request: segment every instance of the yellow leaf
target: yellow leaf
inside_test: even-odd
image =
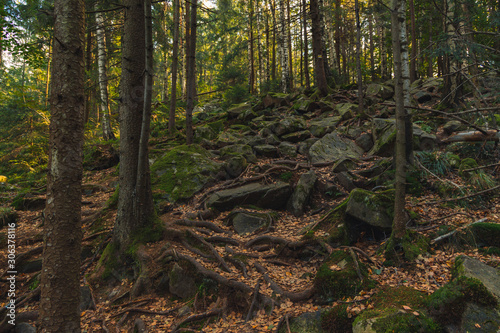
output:
[[[0,183],[4,183],[7,182],[7,177],[5,176],[0,175]]]
[[[412,309],[408,306],[404,305],[403,305],[403,309],[408,311]]]

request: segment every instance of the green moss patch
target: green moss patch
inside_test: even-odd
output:
[[[352,257],[348,252],[342,251],[337,251],[332,253],[322,266],[318,270],[314,282],[316,300],[321,303],[331,302],[346,297],[352,297],[358,294],[361,290],[365,290],[373,288],[375,284],[372,280],[368,279],[368,274],[366,266],[360,262],[358,262],[361,275],[364,280],[360,280]]]
[[[321,314],[321,325],[322,329],[326,332],[335,332],[333,333],[342,332],[349,332],[352,330],[352,326],[354,318],[350,317],[347,311],[348,304],[342,304],[335,307]]]
[[[171,202],[188,199],[203,188],[206,184],[215,180],[215,176],[222,168],[222,164],[216,162],[211,159],[211,154],[199,145],[182,145],[172,149],[153,164],[151,170],[154,189],[160,191],[165,199]]]

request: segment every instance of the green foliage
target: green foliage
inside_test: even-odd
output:
[[[246,85],[242,84],[237,84],[235,85],[224,92],[224,102],[226,106],[230,106],[230,105],[242,103],[244,101],[249,97],[248,87]]]
[[[281,174],[280,174],[279,178],[284,181],[286,182],[290,180],[293,176],[293,173],[291,172],[285,172]]]
[[[456,162],[456,155],[449,153],[445,153],[438,151],[431,152],[423,151],[415,152],[415,156],[423,166],[433,173],[437,175],[445,175],[451,171]]]
[[[412,262],[420,255],[424,254],[428,251],[429,245],[429,239],[426,237],[421,235],[414,231],[407,230],[405,234],[401,239],[397,239],[393,233],[384,246],[385,256],[388,262],[392,264],[398,264],[403,261]]]

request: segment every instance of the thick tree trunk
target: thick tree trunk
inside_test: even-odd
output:
[[[313,52],[315,75],[316,86],[322,96],[326,96],[328,92],[328,88],[324,66],[323,51],[320,22],[321,22],[319,14],[319,8],[317,0],[310,0],[310,9],[312,25],[312,34]]]
[[[84,89],[85,13],[84,1],[79,0],[56,0],[54,6],[54,15],[55,19],[54,32],[55,40],[54,47],[51,97],[50,99],[51,115],[49,149],[49,158],[47,178],[47,196],[42,274],[41,272],[40,324],[42,332],[80,332],[80,258],[82,234],[81,227],[81,194],[83,142],[85,99]]]
[[[310,89],[310,84],[309,63],[309,44],[307,26],[307,19],[308,15],[306,3],[306,0],[302,0],[303,19],[303,23],[304,45],[303,62],[305,78],[306,89]]]
[[[394,215],[392,235],[396,239],[401,240],[406,232],[405,193],[406,183],[406,158],[405,154],[406,148],[405,137],[405,117],[406,119],[404,88],[402,46],[401,36],[403,35],[399,28],[404,24],[404,17],[401,23],[400,9],[404,7],[403,0],[392,0],[391,10],[393,55],[395,79],[395,88],[396,116],[396,133],[395,156],[396,171],[395,178],[395,194]]]
[[[153,225],[153,209],[152,202],[148,198],[152,197],[150,188],[142,180],[147,172],[144,166],[140,167],[140,163],[148,163],[147,154],[141,146],[148,137],[149,133],[143,133],[145,95],[146,53],[145,10],[144,0],[124,0],[125,17],[122,40],[122,69],[120,89],[120,159],[119,182],[119,195],[117,216],[114,231],[114,241],[119,247],[119,251],[123,252],[128,246],[138,230]],[[139,156],[144,159],[146,161],[139,161]]]
[[[189,51],[187,59],[187,93],[186,116],[186,140],[187,144],[193,144],[193,135],[192,112],[193,112],[196,95],[196,64],[195,60],[196,50],[197,14],[197,0],[191,0],[191,9],[189,41],[189,45],[188,49]]]
[[[98,71],[100,98],[100,106],[102,118],[101,119],[101,124],[103,139],[108,140],[116,138],[111,128],[109,107],[108,90],[108,82],[106,62],[106,46],[103,13],[98,11],[98,6],[95,4],[96,16],[95,14],[96,24],[96,35],[98,59]]]
[[[173,23],[173,41],[172,50],[173,54],[172,59],[172,83],[170,104],[169,115],[169,132],[171,136],[175,131],[175,114],[176,110],[177,88],[177,82],[178,64],[179,56],[178,58],[179,44],[179,30],[180,24],[179,20],[180,14],[180,7],[179,0],[174,0],[173,7],[174,16]]]

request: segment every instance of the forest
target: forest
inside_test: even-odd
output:
[[[0,332],[275,332],[282,333],[409,332],[500,332],[500,326],[500,53],[500,1],[487,0],[0,0]]]

